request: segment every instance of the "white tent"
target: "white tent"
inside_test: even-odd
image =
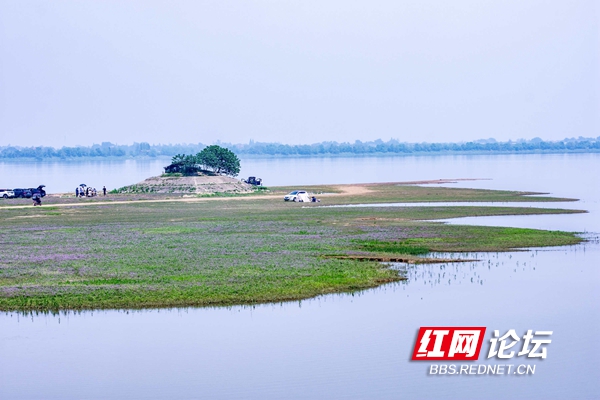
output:
[[[298,193],[296,197],[296,201],[301,202],[310,202],[310,198],[308,194],[309,193],[303,192],[299,193]]]

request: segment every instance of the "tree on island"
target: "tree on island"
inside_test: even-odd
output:
[[[240,171],[240,162],[238,157],[233,152],[226,148],[221,147],[217,145],[211,145],[202,150],[201,152],[196,155],[197,162],[204,167],[205,170],[211,170],[219,174],[223,174],[233,176],[237,176]]]
[[[197,163],[196,156],[190,155],[180,154],[176,154],[172,159],[172,163],[168,167],[164,167],[166,172],[175,172],[182,173],[185,175],[189,175],[197,173],[199,169]]]
[[[165,167],[165,173],[181,173],[185,175],[190,175],[195,174],[202,170],[209,171],[219,174],[223,174],[233,176],[238,176],[240,169],[240,162],[238,157],[228,149],[215,145],[211,145],[202,150],[199,154],[193,155],[178,154],[173,157],[171,165]]]

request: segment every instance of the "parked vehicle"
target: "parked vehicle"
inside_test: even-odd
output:
[[[284,197],[284,201],[305,202],[309,202],[310,200],[308,193],[305,191],[299,190],[301,191],[293,191]]]
[[[14,194],[16,198],[31,198],[33,195],[32,191],[30,189],[16,188],[18,189],[13,189]]]
[[[8,189],[0,189],[0,197],[5,198],[3,199],[13,198],[15,197],[15,193],[12,190]]]
[[[247,179],[242,179],[243,182],[253,185],[258,186],[262,185],[262,180],[261,178],[257,178],[253,176],[252,176]]]
[[[41,185],[36,188],[30,188],[31,191],[33,195],[38,194],[42,197],[43,197],[47,194],[46,193],[44,189],[45,185]]]
[[[18,188],[12,189],[15,198],[31,198],[34,194],[38,194],[41,198],[42,197],[46,196],[45,185],[41,185],[36,188]]]

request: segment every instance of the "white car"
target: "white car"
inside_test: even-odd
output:
[[[13,191],[9,189],[0,189],[0,197],[5,198],[3,199],[14,198],[15,196],[15,195]]]
[[[307,201],[308,197],[308,193],[305,191],[293,191],[284,197],[284,201]]]

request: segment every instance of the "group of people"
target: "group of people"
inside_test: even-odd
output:
[[[97,192],[96,188],[92,188],[88,186],[80,186],[75,189],[75,193],[76,197],[94,197],[98,195]],[[103,186],[102,191],[104,196],[106,196],[106,188],[107,187]]]
[[[75,194],[77,198],[82,197],[92,197],[97,196],[97,192],[96,188],[92,188],[84,185],[75,188]],[[42,206],[42,196],[38,193],[34,193],[32,197],[33,205],[36,206]],[[102,191],[105,197],[107,191],[105,186],[103,186]]]

